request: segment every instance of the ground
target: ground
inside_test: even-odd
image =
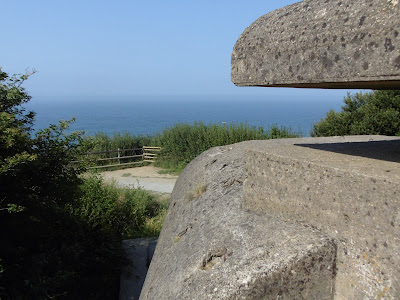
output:
[[[178,176],[167,174],[160,174],[158,173],[161,169],[150,165],[148,166],[138,167],[112,171],[105,171],[101,173],[101,174],[105,181],[115,181],[117,185],[125,187],[130,187],[135,188],[139,186],[144,189],[160,193],[171,193],[178,177]]]

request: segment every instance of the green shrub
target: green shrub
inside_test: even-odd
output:
[[[400,135],[400,90],[392,91],[375,91],[367,93],[357,93],[353,95],[348,94],[344,101],[345,104],[340,112],[335,112],[332,110],[327,113],[326,118],[315,124],[310,132],[311,136],[333,136],[378,134],[391,136],[396,135]]]
[[[51,298],[66,299],[76,298],[85,299],[114,298],[118,296],[118,285],[121,261],[121,250],[120,241],[106,235],[100,230],[95,230],[66,210],[65,206],[81,194],[79,187],[82,181],[79,175],[84,168],[78,164],[71,168],[70,161],[76,159],[76,155],[81,151],[85,151],[85,144],[81,144],[82,134],[77,132],[69,134],[64,133],[70,123],[64,121],[38,132],[35,136],[31,136],[34,113],[25,111],[22,105],[31,99],[21,85],[31,74],[11,76],[0,70],[0,227],[4,230],[0,230],[0,299],[47,299]]]
[[[114,299],[118,298],[120,270],[123,261],[121,245],[121,239],[140,236],[158,234],[165,212],[166,205],[158,202],[144,191],[140,190],[130,191],[102,185],[98,177],[90,177],[86,179],[81,176],[84,166],[79,164],[72,167],[70,163],[79,153],[84,152],[93,147],[92,142],[82,139],[82,133],[76,132],[69,134],[64,133],[70,122],[63,121],[40,131],[35,136],[31,136],[34,113],[25,111],[22,105],[31,99],[21,86],[30,74],[11,77],[0,69],[0,228],[0,299]]]
[[[105,184],[98,175],[92,175],[85,179],[81,186],[82,196],[76,200],[73,206],[70,206],[74,214],[87,224],[91,228],[102,231],[106,234],[122,239],[126,239],[149,236],[151,230],[152,231],[151,236],[157,236],[162,226],[149,230],[147,227],[150,219],[154,223],[157,218],[164,213],[166,207],[166,203],[159,203],[155,197],[145,190],[141,189],[118,188],[113,184]]]

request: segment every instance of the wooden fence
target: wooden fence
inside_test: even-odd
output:
[[[132,165],[143,164],[143,162],[149,162],[151,163],[156,161],[159,151],[161,151],[161,147],[157,147],[143,146],[142,148],[124,149],[110,150],[106,151],[92,152],[82,153],[82,155],[90,160],[92,159],[97,165],[89,168],[91,169],[103,168],[114,167]],[[72,163],[77,163],[80,161],[72,161]]]

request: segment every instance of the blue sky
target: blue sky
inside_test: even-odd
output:
[[[25,86],[34,97],[49,96],[58,96],[161,95],[292,95],[300,97],[338,98],[340,102],[347,91],[329,91],[267,88],[245,88],[235,87],[230,79],[230,58],[234,44],[246,27],[262,15],[280,7],[297,2],[284,0],[274,1],[259,0],[243,2],[234,0],[172,1],[82,0],[55,1],[51,0],[2,0],[0,24],[2,31],[2,47],[0,47],[0,65],[7,73],[20,73],[29,68],[35,68],[39,72],[31,77]]]

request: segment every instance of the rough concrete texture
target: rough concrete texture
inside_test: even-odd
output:
[[[178,179],[171,197],[170,204],[157,246],[141,295],[140,299],[304,299],[332,299],[335,272],[336,246],[331,238],[308,226],[301,226],[267,215],[261,215],[246,211],[243,207],[242,188],[244,177],[244,164],[243,153],[258,142],[249,142],[223,147],[217,147],[205,152],[188,165]]]
[[[355,137],[308,138],[245,142],[229,146],[210,149],[198,157],[186,168],[177,181],[156,250],[147,275],[140,299],[400,299],[399,215],[400,139],[380,136],[354,136]]]
[[[398,0],[306,0],[274,11],[259,18],[244,31],[233,49],[231,70],[233,83],[239,86],[265,86],[334,88],[400,89],[400,4]]]
[[[157,238],[143,238],[139,239],[123,240],[122,245],[126,257],[129,263],[124,268],[121,273],[120,284],[120,291],[119,300],[135,300],[139,299],[140,293],[151,261],[154,253],[157,242]]]
[[[315,139],[310,142],[303,140],[295,141],[294,145],[282,145],[271,143],[247,151],[246,158],[246,177],[243,190],[246,208],[258,213],[262,211],[288,221],[294,221],[316,227],[335,239],[338,245],[336,292],[335,299],[400,299],[400,216],[398,207],[400,203],[400,139],[396,138],[391,141],[380,141],[382,137],[372,137],[362,138],[364,142],[358,137],[336,138],[336,142]]]

